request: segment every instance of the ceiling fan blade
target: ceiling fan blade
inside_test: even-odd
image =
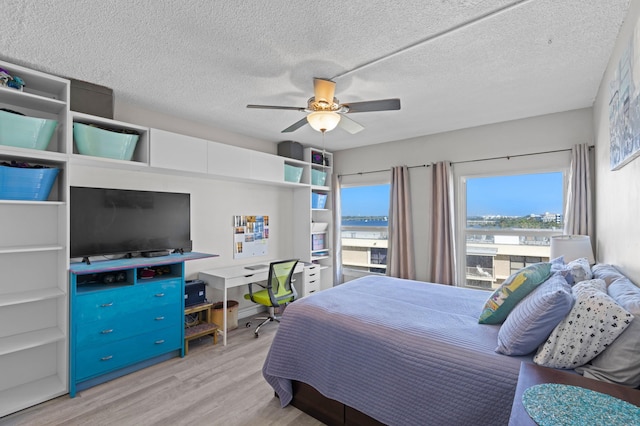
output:
[[[330,80],[321,78],[314,78],[314,96],[316,102],[325,102],[329,104],[333,103],[335,88],[336,83]]]
[[[249,108],[269,109],[290,110],[294,110],[304,112],[306,109],[303,107],[278,106],[268,105],[256,105],[250,104],[246,106]]]
[[[287,128],[281,131],[281,133],[285,133],[292,132],[307,124],[307,120],[306,117],[305,117]]]
[[[339,128],[340,127],[351,134],[354,134],[359,132],[364,129],[364,127],[358,123],[353,120],[349,118],[345,115],[341,114],[341,118],[338,124]]]
[[[393,99],[388,99],[372,101],[357,102],[351,103],[346,103],[341,105],[348,107],[348,113],[369,112],[377,111],[396,110],[400,110],[400,99],[396,98],[391,98]]]

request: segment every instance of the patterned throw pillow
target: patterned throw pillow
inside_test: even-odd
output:
[[[500,328],[498,336],[498,345],[495,352],[513,356],[528,354],[535,351],[547,338],[560,321],[566,316],[573,306],[574,300],[571,287],[560,273],[556,273],[550,278],[535,289],[514,308]]]
[[[585,365],[575,370],[585,376],[603,381],[615,383],[635,388],[640,386],[640,320],[634,320],[626,330],[621,334],[602,353]],[[626,310],[635,316],[640,315],[640,289],[624,276],[611,282],[608,288],[608,294]]]
[[[526,267],[513,274],[503,282],[499,288],[495,290],[486,302],[479,318],[479,324],[501,324],[507,317],[510,312],[516,305],[519,302],[550,276],[551,267],[551,263],[536,263]]]
[[[592,282],[581,283],[574,288],[575,304],[567,316],[558,324],[544,344],[539,349],[533,360],[537,364],[549,367],[571,369],[584,365],[603,351],[630,325],[634,317],[600,289],[601,285],[596,281],[601,281],[602,285],[606,286],[602,280],[592,280]]]

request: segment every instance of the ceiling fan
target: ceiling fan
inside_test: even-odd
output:
[[[314,129],[323,133],[332,130],[338,125],[349,133],[354,134],[364,129],[362,125],[349,118],[345,114],[377,111],[400,110],[400,99],[394,98],[381,100],[346,103],[340,103],[334,96],[336,82],[322,78],[314,78],[314,96],[308,100],[307,107],[298,107],[248,104],[246,108],[275,109],[292,110],[309,113],[307,116],[282,131],[282,133],[293,132],[308,123]]]

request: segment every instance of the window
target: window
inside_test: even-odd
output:
[[[549,260],[550,236],[562,233],[563,217],[564,174],[560,172],[544,172],[546,173],[517,174],[483,177],[463,177],[462,181],[464,209],[466,213],[463,233],[464,241],[464,286],[491,290],[499,285],[514,272],[531,264]]]
[[[525,256],[510,256],[510,273],[512,274],[525,267],[530,265],[548,260],[548,258]]]
[[[372,273],[386,274],[386,260],[388,244],[388,222],[390,184],[342,187],[341,194],[342,225],[341,229],[342,261],[345,280]]]

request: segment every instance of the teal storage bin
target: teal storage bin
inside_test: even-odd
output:
[[[57,125],[58,121],[26,116],[0,110],[0,144],[8,146],[41,150],[46,150],[51,140]]]
[[[48,198],[54,182],[59,172],[58,168],[24,168],[18,167],[0,166],[0,199],[11,200],[46,201]]]
[[[286,182],[290,182],[299,183],[301,179],[303,169],[302,167],[298,167],[287,164],[284,165],[285,180]]]
[[[327,194],[323,194],[314,192],[312,192],[312,208],[315,209],[324,209],[326,204],[327,196]]]
[[[311,181],[312,185],[321,186],[325,186],[326,179],[327,173],[323,171],[314,169],[312,169],[311,172]]]
[[[93,126],[80,123],[73,123],[73,133],[74,139],[77,149],[80,154],[128,161],[132,159],[139,137],[137,134],[122,133],[103,129]]]

